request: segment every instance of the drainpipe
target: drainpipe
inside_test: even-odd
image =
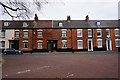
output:
[[[72,53],[74,53],[74,52],[72,48],[73,48],[72,41],[72,27],[71,30],[71,45]]]

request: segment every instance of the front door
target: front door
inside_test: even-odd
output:
[[[47,40],[47,45],[48,51],[52,51],[51,52],[54,50],[57,50],[57,41],[55,40],[49,40],[48,42]]]
[[[93,44],[92,39],[88,39],[88,51],[93,51]]]
[[[111,39],[107,39],[106,42],[107,51],[112,50]]]

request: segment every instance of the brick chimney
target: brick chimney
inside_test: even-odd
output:
[[[36,13],[35,15],[34,20],[36,23],[38,21],[38,17]]]
[[[69,16],[67,16],[67,21],[70,22],[71,21],[71,17]]]
[[[89,16],[87,15],[85,20],[88,21],[89,21]]]

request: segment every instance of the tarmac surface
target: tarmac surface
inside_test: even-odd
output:
[[[3,60],[4,58],[5,62],[2,66],[2,77],[5,78],[118,78],[118,61],[119,53],[117,52],[75,52],[77,53],[65,52],[67,53],[61,52],[63,53],[36,53],[30,54],[26,53],[22,55],[3,55]]]

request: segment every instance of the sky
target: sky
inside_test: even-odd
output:
[[[70,15],[72,20],[84,20],[86,15],[89,15],[90,20],[118,20],[118,3],[120,0],[51,0],[47,1],[50,3],[43,5],[43,6],[40,12],[39,12],[35,10],[36,14],[37,13],[39,20],[66,20],[67,16]],[[0,20],[11,20],[11,18],[5,16],[0,13],[1,16],[0,16]],[[32,20],[34,19],[34,15],[31,19]]]

